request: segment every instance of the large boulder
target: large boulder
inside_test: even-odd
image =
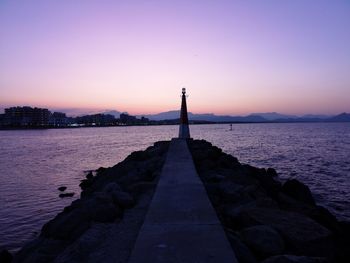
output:
[[[225,180],[227,179],[223,180],[218,184],[218,190],[223,201],[227,202],[231,202],[234,203],[240,200],[241,195],[244,188],[243,186],[235,183],[229,180]]]
[[[112,183],[108,183],[103,189],[103,192],[110,193],[115,192],[122,191],[121,187],[116,183],[114,182],[110,182]]]
[[[104,223],[114,221],[121,213],[122,212],[119,207],[114,204],[113,201],[112,197],[104,192],[96,192],[93,197],[86,200],[83,206],[88,210],[89,216],[91,220]]]
[[[299,181],[295,179],[290,179],[292,180],[288,180],[283,184],[282,188],[282,192],[290,196],[299,201],[304,202],[311,205],[315,205],[315,202],[310,190],[309,187]]]
[[[284,252],[285,247],[284,242],[282,238],[276,230],[269,226],[263,225],[258,225],[252,227],[246,228],[241,231],[240,230],[240,234],[242,241],[258,255],[263,258],[270,256],[281,254]]]
[[[278,175],[275,169],[273,168],[268,168],[266,171],[267,175],[271,176],[272,177],[277,177]]]
[[[223,153],[220,158],[219,161],[219,166],[225,168],[231,168],[236,166],[239,165],[238,159],[234,157],[231,155]]]
[[[232,233],[228,233],[228,239],[235,253],[238,262],[243,263],[257,263],[257,261],[255,257],[251,251],[249,249],[236,235]]]
[[[57,188],[59,189],[58,190],[62,192],[66,190],[68,188],[65,186],[61,186]]]
[[[134,206],[135,202],[133,198],[129,193],[121,191],[117,191],[112,193],[112,198],[114,202],[123,208],[130,208]]]
[[[268,175],[266,170],[262,168],[258,168],[248,165],[242,165],[243,170],[250,176],[251,176],[258,180],[262,188],[264,188],[266,192],[266,194],[275,199],[278,195],[281,189],[281,183],[273,178],[272,176]]]
[[[314,220],[332,231],[336,232],[340,232],[338,221],[336,217],[332,214],[325,208],[321,206],[316,205],[312,205],[304,202],[299,201],[281,192],[278,197],[278,202],[281,208],[286,210],[295,212],[306,215]]]
[[[121,215],[121,211],[119,207],[113,203],[112,197],[105,192],[96,192],[90,197],[75,201],[70,207],[59,214],[52,220],[45,224],[40,235],[47,238],[53,238],[63,240],[73,240],[80,236],[84,231],[88,229],[92,221],[99,222],[111,222]]]
[[[272,199],[268,197],[260,197],[255,199],[253,198],[242,198],[238,203],[232,204],[228,204],[220,206],[221,214],[225,224],[232,229],[241,230],[241,229],[253,226],[260,224],[245,211],[256,208],[269,209],[278,209],[277,203]]]
[[[206,183],[218,183],[224,179],[225,179],[225,176],[215,171],[210,170],[206,170],[202,172],[202,180]]]
[[[247,186],[248,185],[258,185],[259,181],[253,176],[249,173],[247,173],[246,169],[242,168],[242,166],[241,165],[237,165],[237,166],[235,169],[231,170],[226,170],[227,178],[228,177],[229,177],[231,181],[235,182],[235,183]],[[221,170],[226,171],[222,169],[221,169]]]
[[[41,236],[48,238],[52,238],[60,240],[73,240],[80,236],[85,230],[89,228],[90,222],[90,218],[88,210],[80,207],[71,211],[67,213],[65,212],[61,213],[52,220],[44,225],[41,232]]]
[[[334,254],[334,242],[330,231],[313,220],[301,214],[275,209],[251,207],[251,208],[242,209],[239,213],[230,215],[236,218],[231,219],[239,223],[240,219],[250,224],[261,225],[261,224],[270,226],[279,232],[284,239],[290,251],[294,253],[303,255],[333,258]]]

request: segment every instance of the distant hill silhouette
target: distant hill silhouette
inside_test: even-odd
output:
[[[255,113],[245,116],[216,115],[212,113],[202,114],[196,114],[189,112],[188,114],[189,120],[196,121],[222,122],[350,122],[350,114],[344,113],[335,116],[319,115],[314,115],[310,114],[301,116],[301,117],[294,115],[286,115],[274,112],[264,113]],[[176,110],[172,110],[174,111],[169,111],[151,115],[138,115],[143,116],[152,120],[165,120],[178,119],[179,117],[180,111]]]
[[[275,112],[270,112],[268,113],[252,113],[251,115],[261,116],[262,117],[267,120],[286,119],[291,119],[298,118],[298,116],[294,115],[288,115],[282,114]]]
[[[320,115],[314,114],[307,114],[302,116],[301,117],[301,118],[308,119],[316,119],[314,118],[319,119],[326,119],[331,117],[333,116],[327,115],[322,115],[318,114]]]
[[[254,115],[242,116],[217,115],[211,113],[203,114],[194,114],[190,112],[189,111],[188,116],[189,120],[196,121],[200,121],[221,122],[265,122],[267,121],[264,117]],[[140,115],[138,116],[143,116],[150,119],[151,120],[165,120],[178,119],[181,111],[175,110],[173,111],[164,112],[152,115]]]
[[[348,113],[342,113],[340,114],[335,116],[327,119],[328,122],[350,122],[350,114]]]
[[[275,112],[259,113],[253,113],[249,115],[243,116],[217,115],[212,113],[196,114],[189,112],[188,115],[190,121],[202,122],[230,122],[247,123],[251,122],[255,123],[268,122],[278,122],[282,123],[299,122],[350,122],[350,113],[343,113],[334,116],[324,115],[307,114],[302,116],[290,115],[283,114]],[[151,120],[158,121],[171,120],[175,120],[179,119],[180,114],[180,110],[173,110],[171,111],[163,112],[156,114],[151,114],[137,115],[138,118],[145,117]],[[107,110],[100,113],[113,115],[115,118],[119,118],[122,112],[115,110]]]
[[[104,112],[101,113],[106,114],[112,115],[116,118],[119,118],[121,113],[121,112],[114,110],[108,110]]]

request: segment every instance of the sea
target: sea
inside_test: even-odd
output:
[[[0,247],[15,252],[27,242],[38,236],[44,223],[51,219],[66,206],[79,197],[80,193],[79,183],[85,176],[86,172],[102,167],[110,167],[121,161],[133,151],[143,150],[158,140],[169,140],[178,135],[178,126],[145,126],[105,127],[37,130],[12,130],[0,131]],[[276,169],[282,182],[288,178],[296,178],[309,186],[318,204],[327,208],[341,220],[350,221],[350,123],[266,123],[262,124],[233,124],[231,129],[230,124],[200,125],[190,125],[191,136],[196,139],[204,139],[221,148],[226,152],[238,158],[240,162],[259,167],[272,167]],[[76,193],[72,198],[59,198],[59,186],[67,186],[67,191]]]

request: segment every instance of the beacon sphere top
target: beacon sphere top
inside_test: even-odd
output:
[[[182,88],[182,94],[185,94],[186,92],[186,88]]]

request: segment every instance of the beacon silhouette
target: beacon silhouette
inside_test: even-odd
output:
[[[190,138],[189,126],[187,109],[186,100],[186,89],[184,88],[182,88],[182,99],[181,106],[180,119],[179,134],[179,138],[183,138],[184,139]]]

